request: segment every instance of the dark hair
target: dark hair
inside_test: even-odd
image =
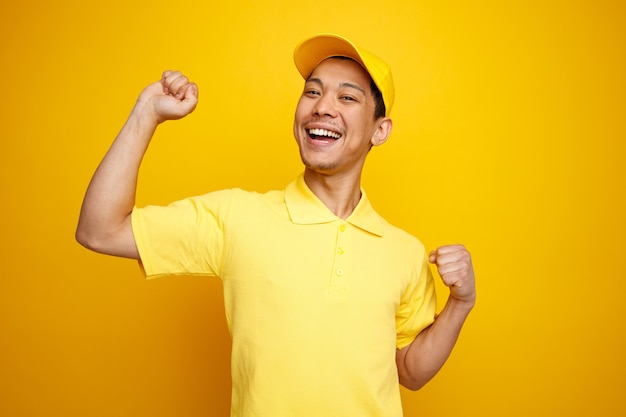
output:
[[[370,88],[375,102],[375,106],[374,119],[376,120],[381,117],[384,117],[386,113],[386,108],[382,94],[380,90],[377,86],[373,79],[371,79]]]
[[[382,93],[370,75],[370,87],[371,93],[374,99],[375,104],[374,117],[374,121],[381,117],[384,117],[386,113],[386,108],[382,94]],[[344,60],[349,60],[359,63],[352,58],[345,56],[333,56],[329,58]]]

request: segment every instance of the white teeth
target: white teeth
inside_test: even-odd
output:
[[[337,133],[323,129],[309,129],[309,134],[317,136],[321,136],[328,137],[335,139],[340,139],[341,135]]]

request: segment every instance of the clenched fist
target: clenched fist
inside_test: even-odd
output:
[[[179,119],[188,115],[196,108],[198,101],[198,87],[179,71],[165,71],[162,75],[161,80],[149,85],[143,90],[138,99],[138,106],[142,107],[151,114],[158,123],[168,120],[174,120]]]
[[[445,285],[450,288],[450,296],[460,301],[475,303],[476,296],[474,272],[470,254],[464,246],[459,244],[442,246],[430,253],[429,261],[435,265]]]

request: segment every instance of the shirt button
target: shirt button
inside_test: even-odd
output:
[[[345,253],[344,249],[342,247],[338,247],[337,252],[337,253],[341,255]]]
[[[337,268],[336,274],[339,276],[343,276],[344,274],[344,270],[340,268],[338,270]]]
[[[340,232],[345,232],[346,228],[345,224],[341,224],[339,228]]]

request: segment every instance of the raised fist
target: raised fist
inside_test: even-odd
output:
[[[179,119],[188,115],[196,108],[198,101],[198,87],[179,71],[165,71],[162,75],[161,80],[149,85],[143,90],[138,99],[138,104],[144,104],[154,117],[158,123],[168,120],[174,120]]]

